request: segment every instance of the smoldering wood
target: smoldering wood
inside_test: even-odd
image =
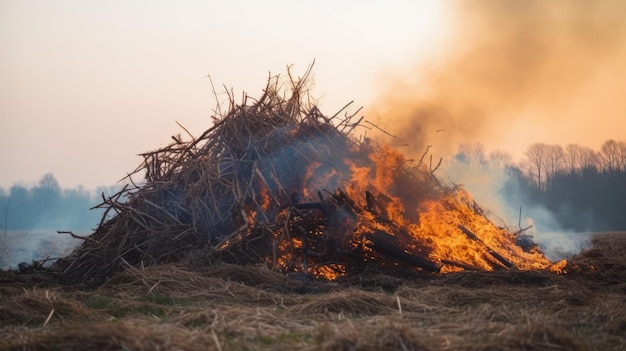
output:
[[[376,201],[374,198],[374,197],[370,191],[366,191],[365,194],[366,201],[367,205],[366,209],[370,212],[376,215],[378,214],[378,213],[376,209],[378,208]]]

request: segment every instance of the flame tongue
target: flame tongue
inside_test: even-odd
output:
[[[421,201],[415,201],[412,195],[398,193],[404,159],[393,149],[384,148],[370,155],[363,165],[350,160],[344,160],[349,176],[345,189],[328,192],[314,191],[313,187],[323,188],[328,180],[344,174],[333,168],[327,168],[320,162],[311,163],[306,172],[301,193],[310,200],[316,192],[320,201],[300,203],[296,201],[282,209],[277,215],[273,235],[276,243],[272,257],[266,259],[274,267],[282,271],[307,273],[328,280],[361,270],[370,265],[381,267],[395,267],[401,265],[425,272],[449,272],[465,270],[546,269],[559,270],[536,247],[526,251],[516,244],[516,236],[508,230],[498,227],[488,220],[466,191],[459,187],[449,189],[441,188],[424,193]]]
[[[538,250],[527,252],[515,243],[515,236],[504,229],[499,228],[458,200],[469,196],[462,188],[448,194],[444,202],[426,201],[419,207],[420,217],[419,223],[411,223],[401,218],[391,219],[384,207],[380,208],[379,202],[374,202],[372,193],[366,192],[364,204],[356,201],[339,189],[326,200],[318,203],[303,203],[282,210],[274,236],[277,243],[277,256],[271,263],[281,271],[309,273],[321,278],[332,280],[351,271],[357,271],[373,264],[382,267],[403,265],[427,272],[448,272],[464,270],[533,269],[547,269],[552,263]]]
[[[419,206],[420,218],[419,224],[411,226],[413,235],[421,244],[431,248],[431,258],[449,263],[443,267],[443,271],[451,271],[467,269],[460,264],[470,265],[476,269],[487,270],[516,268],[521,269],[545,269],[550,265],[550,261],[538,250],[527,252],[516,244],[516,237],[506,229],[499,228],[489,221],[478,208],[474,206],[468,193],[462,189],[456,189],[443,197],[440,201],[426,201]]]

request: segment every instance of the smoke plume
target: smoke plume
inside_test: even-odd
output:
[[[437,161],[442,156],[452,181],[466,185],[480,204],[499,213],[507,223],[518,224],[519,207],[527,204],[511,188],[506,195],[499,191],[509,179],[505,173],[481,170],[474,172],[458,165],[451,158],[461,144],[481,143],[491,150],[502,150],[512,155],[517,162],[524,151],[532,142],[570,143],[597,148],[605,139],[622,137],[615,134],[626,128],[622,114],[626,104],[618,93],[626,75],[626,24],[623,19],[626,1],[543,0],[490,0],[478,2],[455,2],[451,24],[452,34],[437,55],[397,74],[389,73],[386,92],[374,107],[374,123],[396,138],[383,135],[384,141],[398,147],[412,157],[419,159],[427,148]],[[522,227],[533,223],[535,237],[553,259],[578,251],[589,242],[587,237],[564,232],[546,208],[528,207],[524,208]]]
[[[626,107],[615,91],[621,85],[626,74],[626,24],[623,18],[626,1],[543,0],[493,0],[477,2],[455,2],[452,21],[453,33],[449,41],[441,46],[447,48],[436,59],[401,72],[403,78],[389,79],[387,92],[374,107],[377,125],[398,137],[390,141],[397,146],[404,146],[409,154],[420,155],[427,145],[433,145],[432,151],[438,156],[450,155],[461,143],[481,142],[489,148],[503,149],[519,157],[524,147],[542,138],[561,138],[560,143],[598,143],[612,136],[591,134],[607,132],[615,133],[615,128],[624,123],[618,113]],[[601,118],[610,125],[601,127],[592,118]],[[583,141],[580,133],[586,133]]]

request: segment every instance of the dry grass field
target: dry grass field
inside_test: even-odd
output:
[[[369,272],[331,282],[311,280],[303,276],[279,274],[261,266],[243,266],[222,264],[206,267],[194,267],[181,263],[147,267],[130,267],[99,286],[62,284],[50,272],[19,273],[2,271],[0,278],[0,349],[5,350],[626,350],[626,233],[604,233],[594,235],[592,248],[570,259],[566,273],[562,275],[537,271],[466,272],[438,275],[402,271],[392,275]]]

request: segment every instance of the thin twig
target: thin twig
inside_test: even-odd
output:
[[[385,134],[394,138],[398,138],[398,137],[386,131],[375,124],[371,122],[367,121],[363,122],[366,123],[372,126]]]

